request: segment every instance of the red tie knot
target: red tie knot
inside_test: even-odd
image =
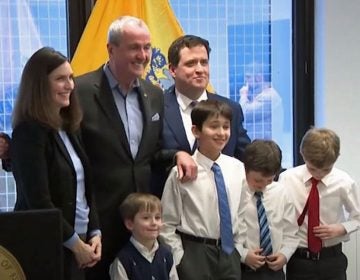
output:
[[[317,184],[318,184],[320,180],[318,180],[313,177],[311,179],[312,186],[317,186]]]

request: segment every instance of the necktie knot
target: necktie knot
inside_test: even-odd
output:
[[[198,101],[196,100],[195,100],[191,101],[191,103],[189,104],[189,108],[192,109],[198,104]]]
[[[216,163],[214,163],[211,168],[211,170],[215,173],[219,173],[217,172],[221,171],[220,166]]]
[[[255,196],[257,199],[261,199],[263,195],[263,193],[261,192],[255,192]]]
[[[317,185],[319,182],[319,180],[318,180],[313,177],[311,179],[312,186],[317,186]]]

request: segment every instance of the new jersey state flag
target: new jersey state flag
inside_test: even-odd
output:
[[[173,80],[169,72],[167,64],[167,52],[170,45],[174,40],[184,34],[167,0],[97,0],[84,31],[76,50],[71,63],[75,76],[77,76],[96,69],[108,60],[108,55],[106,46],[108,29],[112,21],[124,15],[134,16],[143,19],[150,29],[152,44],[152,57],[144,77],[148,80],[158,85],[164,89],[166,89],[173,84]]]

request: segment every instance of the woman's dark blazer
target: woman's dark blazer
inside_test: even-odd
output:
[[[17,194],[17,198],[14,210],[43,209],[56,208],[62,210],[63,222],[63,240],[65,241],[71,237],[74,233],[74,228],[76,205],[76,194],[77,186],[76,173],[72,162],[70,156],[57,131],[47,126],[35,121],[27,121],[21,123],[14,128],[12,136],[11,156],[12,160],[12,169],[16,182]],[[98,220],[91,188],[91,183],[88,159],[82,147],[81,142],[77,134],[67,134],[83,165],[85,178],[85,194],[90,210],[89,217],[88,232],[95,229],[99,229]]]

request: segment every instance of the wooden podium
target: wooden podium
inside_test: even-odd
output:
[[[37,210],[13,212],[0,213],[0,276],[1,280],[13,279],[20,280],[24,279],[29,280],[63,280],[63,261],[62,234],[61,215],[59,210],[52,209],[50,210]]]

